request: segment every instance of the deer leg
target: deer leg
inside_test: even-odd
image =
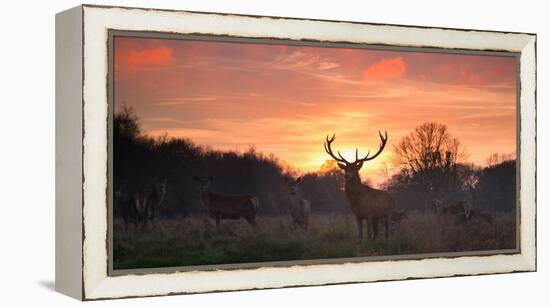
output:
[[[138,232],[142,232],[143,230],[143,226],[144,220],[140,217],[138,218],[136,218],[135,227],[135,231]]]
[[[361,218],[358,218],[356,219],[357,225],[359,240],[359,242],[361,242],[363,237],[363,223]]]
[[[389,240],[389,233],[390,219],[390,215],[386,215],[384,220],[385,222],[385,228],[386,240]]]
[[[376,237],[378,237],[379,233],[380,233],[380,229],[379,224],[381,227],[381,219],[377,218],[374,225],[376,229],[375,230]]]
[[[148,230],[152,230],[153,228],[153,222],[152,215],[153,214],[149,213],[145,216],[145,220],[144,221],[146,225]]]
[[[376,232],[375,225],[375,220],[371,217],[367,217],[367,227],[368,231],[367,234],[370,239],[374,239],[375,237],[375,230]]]
[[[378,224],[379,220],[378,218],[374,218],[373,221],[373,240],[375,240],[377,238],[378,234]]]
[[[216,227],[218,227],[220,225],[220,221],[221,217],[218,215],[215,216]]]
[[[256,227],[255,217],[253,216],[248,216],[246,218],[245,216],[245,220],[253,227]]]
[[[132,221],[133,225],[133,231],[135,235],[138,231],[138,227],[139,221],[137,217],[138,216],[134,217]]]
[[[492,216],[488,214],[485,214],[486,220],[491,226],[492,226],[496,225],[494,224],[494,220]]]
[[[153,205],[150,209],[149,223],[151,228],[152,228],[154,223],[155,223],[157,215],[156,217],[156,210],[154,206]]]

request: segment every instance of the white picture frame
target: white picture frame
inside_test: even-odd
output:
[[[329,21],[162,10],[83,5],[57,14],[56,22],[56,290],[78,299],[85,300],[271,288],[392,280],[517,272],[536,271],[536,34],[515,33]],[[519,237],[520,245],[517,253],[440,258],[410,259],[283,266],[271,266],[227,270],[159,272],[119,275],[108,275],[108,207],[109,198],[108,169],[108,64],[108,43],[110,30],[230,36],[248,38],[261,38],[411,47],[518,52],[520,61],[519,146],[518,153],[520,182],[519,195],[520,208]]]

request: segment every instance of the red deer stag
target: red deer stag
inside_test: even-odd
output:
[[[210,217],[214,218],[216,222],[216,226],[219,226],[221,219],[237,219],[244,218],[251,226],[256,226],[256,215],[259,205],[259,201],[257,197],[249,195],[231,195],[219,193],[212,191],[211,184],[213,180],[213,176],[203,177],[194,176],[195,180],[200,183],[200,199],[201,203],[207,210]]]
[[[351,162],[347,161],[339,152],[337,157],[333,152],[331,146],[335,138],[334,134],[330,139],[327,135],[324,146],[326,153],[332,157],[337,163],[337,165],[345,172],[345,184],[344,188],[347,199],[356,218],[357,226],[359,234],[359,240],[362,241],[363,233],[363,220],[367,220],[367,234],[370,238],[375,239],[378,233],[378,221],[383,219],[385,224],[386,239],[389,239],[389,231],[390,221],[395,204],[393,198],[385,191],[372,188],[362,183],[359,175],[359,171],[362,167],[364,162],[372,160],[378,156],[383,150],[387,141],[387,132],[384,137],[379,131],[381,142],[378,152],[371,156],[369,151],[365,157],[359,159],[358,152],[356,148],[355,161]]]
[[[311,210],[310,204],[307,200],[303,198],[298,195],[298,186],[301,181],[301,177],[295,179],[289,178],[285,179],[290,191],[289,198],[289,208],[290,214],[295,225],[301,226],[304,230],[308,228]]]

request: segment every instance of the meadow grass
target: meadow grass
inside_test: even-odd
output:
[[[378,238],[374,241],[367,238],[365,225],[364,240],[359,244],[355,219],[352,215],[340,214],[315,214],[311,216],[310,227],[306,230],[293,226],[289,216],[257,217],[258,226],[253,228],[243,220],[223,220],[220,226],[216,227],[211,219],[204,216],[189,217],[181,220],[166,219],[155,221],[151,227],[125,230],[120,222],[115,222],[114,241],[114,269],[150,268],[278,261],[343,258],[407,254],[509,249],[515,248],[515,221],[512,214],[498,214],[493,225],[480,221],[474,221],[464,224],[459,224],[450,219],[440,218],[430,213],[413,213],[398,226],[392,223],[389,240],[385,239],[384,231],[382,227]]]

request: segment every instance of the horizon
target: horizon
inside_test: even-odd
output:
[[[143,132],[150,136],[186,137],[197,144],[218,150],[243,152],[252,146],[266,155],[272,153],[281,160],[305,172],[319,171],[326,160],[330,160],[321,145],[326,135],[336,133],[335,150],[340,150],[345,158],[352,157],[358,147],[360,156],[379,147],[378,130],[388,132],[388,144],[380,156],[363,167],[361,174],[376,183],[382,182],[380,172],[386,163],[389,167],[394,144],[425,121],[434,121],[447,125],[451,135],[459,139],[469,156],[468,161],[481,166],[492,153],[516,155],[516,58],[500,56],[302,46],[125,37],[116,36],[114,51],[115,113],[124,105],[133,108],[140,119]]]

